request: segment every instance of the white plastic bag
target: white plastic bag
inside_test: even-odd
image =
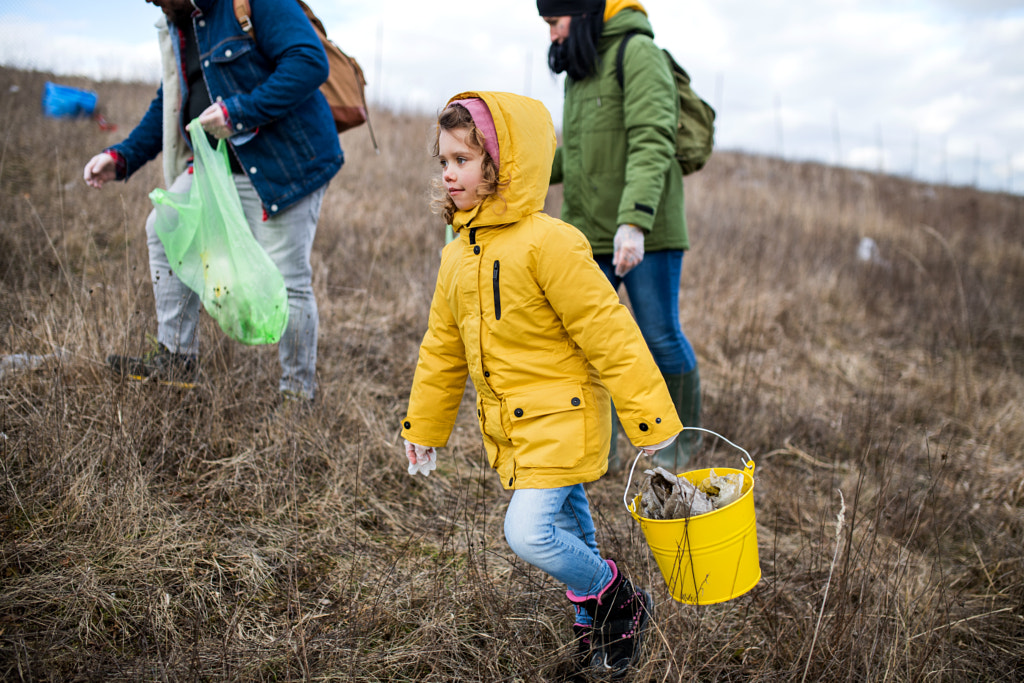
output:
[[[715,509],[720,509],[739,499],[743,492],[743,476],[740,472],[724,475],[717,475],[712,468],[709,475],[702,483],[701,489],[709,493],[709,497],[714,505]],[[717,488],[717,495],[711,492]]]

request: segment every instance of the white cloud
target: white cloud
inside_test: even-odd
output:
[[[159,80],[159,54],[154,40],[150,35],[139,42],[121,42],[117,38],[99,39],[95,36],[75,33],[76,25],[55,27],[45,23],[19,19],[0,21],[0,63],[16,67],[87,76],[96,79]],[[58,31],[73,31],[64,34]]]
[[[721,147],[854,164],[916,174],[926,179],[971,182],[975,174],[983,185],[1003,190],[1012,174],[1016,191],[1024,191],[1024,52],[1024,6],[1017,0],[821,0],[815,3],[793,3],[787,0],[646,0],[658,43],[671,50],[690,73],[695,89],[719,110],[717,141]],[[390,106],[432,113],[459,90],[492,89],[522,92],[542,100],[560,122],[563,83],[546,69],[547,31],[532,2],[451,4],[384,0],[378,3],[313,0],[333,40],[361,61],[370,84],[370,98]],[[158,73],[152,24],[157,10],[137,0],[105,0],[101,7],[73,0],[24,0],[17,15],[0,2],[0,62],[50,70],[127,78],[153,77]]]

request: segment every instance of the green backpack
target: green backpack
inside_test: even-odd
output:
[[[677,123],[676,144],[676,157],[684,176],[693,173],[704,167],[712,152],[713,147],[715,111],[711,106],[697,95],[690,86],[690,79],[686,71],[678,64],[667,50],[663,50],[669,63],[676,85],[679,97],[679,118]],[[624,52],[629,39],[637,33],[632,31],[625,34],[621,40],[617,52],[616,75],[621,89],[624,83],[623,68]]]

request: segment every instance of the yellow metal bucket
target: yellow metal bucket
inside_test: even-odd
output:
[[[714,472],[719,475],[741,473],[744,480],[741,497],[722,509],[684,519],[654,520],[640,516],[640,494],[636,495],[631,503],[626,504],[627,509],[640,526],[673,598],[681,603],[699,605],[719,603],[739,597],[753,588],[761,578],[753,497],[754,481],[753,477],[754,463],[748,457],[743,470],[715,467]],[[712,469],[703,469],[679,474],[697,486],[710,474]]]

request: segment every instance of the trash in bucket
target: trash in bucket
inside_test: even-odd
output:
[[[72,118],[81,116],[86,117],[92,116],[95,109],[98,97],[95,92],[83,90],[50,82],[45,82],[42,101],[44,115],[55,118]]]
[[[688,472],[678,475],[679,479],[686,479],[686,489],[696,489],[713,475],[729,479],[742,478],[742,489],[738,499],[712,511],[677,519],[650,519],[639,514],[644,510],[642,493],[634,496],[632,504],[623,499],[627,509],[640,526],[673,599],[685,604],[704,605],[724,602],[740,596],[752,589],[761,578],[753,499],[754,465],[748,454],[742,470],[719,467]],[[627,492],[633,474],[631,469]]]
[[[712,469],[709,476],[697,485],[684,477],[678,477],[660,466],[652,470],[646,470],[639,483],[639,488],[642,504],[640,510],[643,517],[654,520],[677,519],[707,513],[726,506],[739,499],[742,494],[743,478],[741,474],[719,475]]]

